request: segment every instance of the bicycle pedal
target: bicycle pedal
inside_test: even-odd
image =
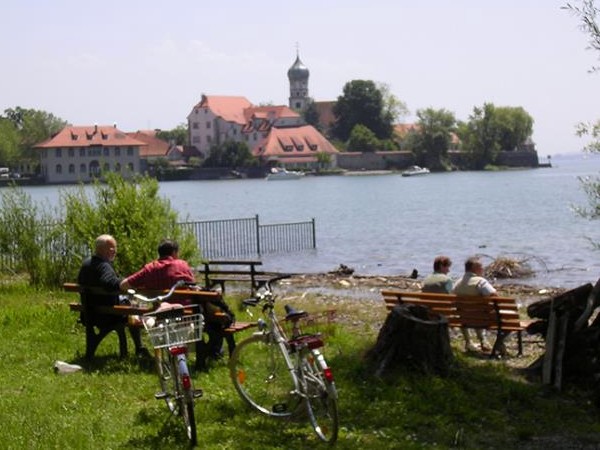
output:
[[[203,396],[203,390],[201,389],[194,389],[193,394],[193,398],[199,398]]]
[[[155,399],[160,400],[166,399],[168,396],[169,395],[165,392],[159,392],[155,393]]]

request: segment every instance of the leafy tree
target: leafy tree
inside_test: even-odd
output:
[[[204,162],[204,167],[225,167],[229,168],[240,167],[246,167],[253,166],[257,164],[256,158],[252,155],[248,146],[245,142],[226,141],[225,143],[213,146],[211,148],[209,157]]]
[[[301,113],[304,120],[307,124],[311,125],[317,129],[317,130],[321,131],[320,121],[319,123],[320,117],[315,103],[312,99],[307,102],[306,108]]]
[[[597,20],[600,13],[600,9],[596,7],[594,0],[582,0],[579,7],[568,3],[563,8],[569,11],[580,20],[580,28],[588,37],[589,48],[600,53],[600,27]],[[596,219],[600,218],[600,177],[590,177],[580,178],[581,185],[588,198],[588,203],[587,207],[576,207],[577,213],[583,217],[590,219]],[[600,119],[594,122],[578,124],[576,134],[581,137],[587,137],[592,138],[590,142],[584,146],[584,151],[595,153],[600,153]],[[599,67],[592,67],[591,72],[597,72]],[[594,246],[600,249],[600,243],[595,242]]]
[[[444,170],[447,153],[452,141],[452,134],[455,130],[456,126],[456,119],[453,113],[444,109],[436,110],[431,108],[423,109],[417,111],[417,128],[409,133],[406,140],[407,147],[415,153],[418,164],[425,166],[433,170]]]
[[[392,123],[396,123],[402,118],[408,116],[410,112],[407,107],[405,103],[400,100],[394,95],[391,92],[389,85],[382,83],[378,83],[377,86],[382,95],[383,99],[384,107],[384,115],[391,117]]]
[[[0,117],[0,166],[14,166],[18,160],[20,155],[20,135],[16,127],[10,120]]]
[[[186,124],[180,124],[175,128],[171,130],[157,130],[156,137],[158,138],[174,144],[183,146],[185,145],[189,145],[189,136],[187,126]]]
[[[353,128],[348,141],[347,146],[347,151],[373,152],[377,151],[380,146],[379,140],[371,130],[365,126],[357,123]]]
[[[47,112],[33,109],[26,109],[19,107],[12,109],[5,109],[4,116],[0,116],[0,122],[6,120],[10,122],[18,134],[18,151],[13,160],[15,165],[17,162],[25,164],[37,163],[37,159],[33,146],[51,137],[68,125],[67,122]],[[6,126],[0,126],[4,132]],[[10,142],[14,142],[14,135]],[[0,142],[0,147],[5,143]]]
[[[467,123],[459,124],[458,134],[462,142],[463,149],[469,156],[471,167],[478,170],[482,169],[488,164],[494,163],[498,154],[502,150],[513,150],[528,139],[532,135],[533,119],[522,107],[497,107],[489,102],[480,107],[475,107]]]
[[[385,104],[383,93],[372,80],[354,80],[347,83],[343,89],[343,95],[339,96],[333,108],[333,112],[336,119],[331,131],[335,138],[345,141],[349,138],[353,128],[359,124],[364,126],[371,130],[378,139],[390,139],[393,132],[394,113],[389,104]]]
[[[94,247],[94,241],[97,236],[107,233],[115,237],[119,246],[115,267],[118,273],[126,275],[138,270],[147,262],[157,257],[156,250],[158,243],[164,238],[170,238],[178,241],[180,248],[180,256],[192,265],[199,263],[199,256],[194,235],[178,225],[178,214],[172,209],[168,200],[159,196],[159,184],[155,179],[148,177],[141,177],[135,180],[125,180],[117,173],[107,173],[105,179],[105,183],[95,182],[93,186],[93,198],[88,197],[82,184],[78,189],[61,192],[61,203],[64,210],[64,234],[70,238],[70,248],[83,252],[76,260],[81,261]]]

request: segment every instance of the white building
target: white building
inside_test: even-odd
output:
[[[67,126],[55,136],[35,146],[39,152],[41,169],[41,174],[47,183],[61,183],[88,182],[101,176],[102,172],[118,172],[128,179],[132,174],[140,172],[140,153],[148,144],[131,137],[114,126],[95,126]]]

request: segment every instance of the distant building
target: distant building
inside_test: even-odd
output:
[[[290,88],[289,103],[289,107],[295,111],[300,112],[304,110],[310,100],[309,94],[308,83],[310,73],[307,67],[301,61],[298,53],[294,63],[287,72]]]
[[[301,116],[290,108],[282,105],[268,106],[254,106],[245,97],[225,96],[212,96],[202,95],[201,101],[194,107],[188,117],[188,126],[191,144],[205,157],[209,157],[211,147],[230,141],[247,143],[253,155],[257,156],[264,164],[279,165],[292,168],[315,168],[319,165],[317,154],[320,152],[334,155],[337,151],[330,142],[313,127],[305,124]],[[335,165],[335,158],[330,158],[330,165]]]
[[[94,126],[68,126],[54,136],[34,147],[39,153],[41,173],[47,183],[63,183],[88,182],[101,176],[102,172],[118,172],[128,179],[132,174],[140,172],[140,156],[149,145],[144,142],[134,138],[113,126]]]

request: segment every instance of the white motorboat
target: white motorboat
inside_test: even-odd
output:
[[[290,171],[283,168],[272,168],[270,173],[267,175],[266,179],[270,181],[279,180],[285,180],[298,179],[304,176],[304,172]]]
[[[415,165],[410,167],[406,170],[402,172],[402,176],[412,176],[428,174],[430,173],[430,169],[420,167]]]

